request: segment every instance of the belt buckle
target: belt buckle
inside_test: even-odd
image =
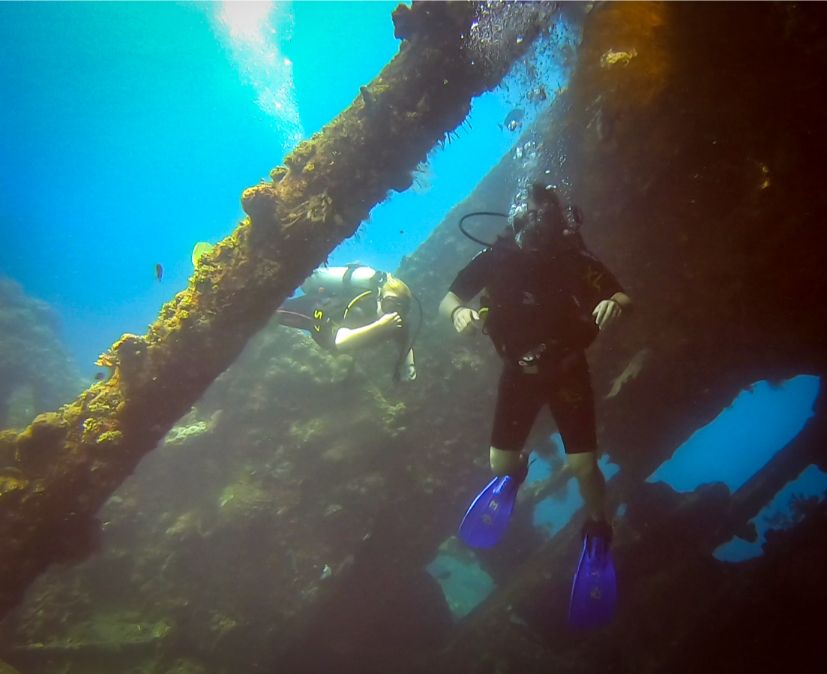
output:
[[[546,345],[542,343],[537,346],[523,354],[523,356],[517,361],[525,374],[535,374],[539,372],[539,362],[546,349]]]

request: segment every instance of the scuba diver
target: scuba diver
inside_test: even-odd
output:
[[[460,526],[460,537],[472,547],[491,547],[505,532],[518,490],[529,470],[524,446],[537,414],[544,405],[548,405],[560,432],[571,471],[576,478],[589,516],[583,528],[584,547],[572,594],[571,622],[592,627],[614,611],[614,568],[608,553],[613,531],[607,519],[604,477],[598,465],[593,395],[585,350],[595,338],[631,308],[631,301],[613,275],[586,248],[578,232],[579,211],[572,208],[573,222],[567,217],[554,188],[535,182],[529,189],[527,208],[497,240],[474,257],[457,275],[440,305],[439,313],[450,320],[458,334],[470,334],[480,329],[489,336],[503,362],[490,441],[490,464],[495,477],[473,502]],[[584,564],[604,570],[598,593],[585,586]],[[582,593],[606,596],[603,608],[581,608]],[[481,293],[479,311],[469,305]]]
[[[301,287],[304,294],[286,301],[276,312],[278,323],[307,331],[322,348],[336,352],[344,353],[390,340],[398,341],[399,351],[393,374],[394,382],[412,382],[416,377],[413,347],[414,337],[411,333],[408,320],[413,296],[410,289],[404,282],[388,273],[357,264],[351,264],[344,267],[320,268],[314,271]]]

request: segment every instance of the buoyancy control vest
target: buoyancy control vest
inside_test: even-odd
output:
[[[304,295],[293,301],[301,305],[301,312],[306,315],[306,328],[317,343],[324,348],[334,348],[336,331],[341,327],[346,327],[355,316],[357,324],[362,316],[372,316],[376,312],[378,292],[387,279],[387,274],[367,266],[355,264],[339,267],[328,267],[316,269],[301,286]]]
[[[579,286],[578,253],[573,250],[557,255],[528,255],[507,244],[493,246],[492,270],[480,304],[488,308],[485,328],[499,354],[508,361],[519,361],[525,354],[540,348],[548,352],[586,348],[598,334],[598,329],[590,315],[590,309],[584,306]]]

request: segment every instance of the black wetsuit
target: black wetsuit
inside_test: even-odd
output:
[[[596,439],[593,395],[584,350],[599,333],[591,312],[599,302],[622,290],[620,284],[599,260],[581,245],[569,244],[555,254],[529,254],[519,251],[510,240],[503,238],[494,246],[479,253],[457,276],[449,289],[466,304],[484,289],[480,307],[489,307],[484,328],[504,362],[490,444],[498,449],[521,451],[537,415],[543,404],[548,404],[557,424],[567,453],[595,451]]]

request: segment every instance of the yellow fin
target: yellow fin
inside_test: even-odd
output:
[[[191,256],[193,267],[197,266],[199,259],[206,253],[210,252],[214,247],[214,245],[206,242],[199,242],[195,244],[192,253],[192,258]]]

